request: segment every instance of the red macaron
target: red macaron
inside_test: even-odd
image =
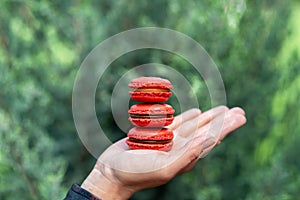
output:
[[[173,142],[172,140],[174,136],[172,130],[164,128],[156,128],[152,129],[148,128],[134,127],[128,133],[128,138],[126,141],[130,149],[136,149],[153,150],[168,151],[172,148]]]
[[[167,101],[172,94],[173,93],[169,90],[173,88],[173,87],[170,81],[169,80],[157,77],[141,77],[134,79],[129,83],[128,87],[133,88],[133,91],[130,91],[129,93],[132,99],[136,101],[143,102],[163,102]]]
[[[131,107],[128,112],[130,115],[129,119],[131,123],[135,126],[146,127],[160,127],[169,125],[173,122],[174,118],[173,113],[174,115],[174,110],[171,105],[165,104],[138,104],[131,106]]]

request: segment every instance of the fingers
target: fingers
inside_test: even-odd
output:
[[[238,107],[235,107],[231,109],[232,111],[233,112],[237,114],[240,114],[245,116],[245,111],[242,109]]]
[[[201,148],[197,148],[200,146],[198,145],[194,146],[194,148],[192,144],[187,144],[187,147],[191,148],[187,151],[187,152],[191,154],[191,159],[192,159],[184,168],[179,171],[179,174],[185,173],[191,171],[198,161],[198,160],[204,156],[201,155],[206,155],[210,152],[213,147],[213,145],[216,143],[212,140],[208,139],[204,140],[206,139],[203,137],[198,137],[192,142],[196,144],[201,144]]]
[[[208,123],[202,127],[198,128],[196,132],[188,138],[186,138],[187,142],[183,145],[179,151],[183,151],[185,152],[180,159],[182,163],[185,162],[185,164],[178,173],[184,173],[190,171],[195,165],[197,161],[205,156],[225,137],[230,133],[241,126],[246,123],[246,119],[244,115],[245,114],[242,109],[238,108],[234,108],[229,110],[223,115],[219,115]],[[218,125],[220,127],[214,127]]]
[[[244,115],[240,114],[240,111],[237,112],[237,109],[232,109],[221,115],[220,115],[215,118],[209,123],[204,126],[199,128],[194,136],[194,137],[198,137],[204,134],[206,138],[211,138],[215,140],[217,143],[220,139],[221,140],[231,132],[246,123],[246,119]]]
[[[196,131],[198,128],[203,126],[208,123],[213,119],[223,113],[224,114],[229,109],[225,106],[219,106],[205,112],[202,114],[194,118],[190,118],[190,120],[186,120],[186,121],[176,128],[176,134],[180,135],[182,137],[187,137]]]
[[[202,150],[201,154],[199,154],[200,157],[204,157],[206,155],[211,151],[213,147],[220,143],[228,134],[240,127],[246,123],[246,119],[244,115],[240,114],[241,113],[240,111],[236,112],[238,110],[236,109],[232,109],[228,111],[227,111],[225,115],[221,115],[217,117],[203,127],[199,128],[191,140],[192,144],[190,145],[195,146],[195,147],[200,149],[204,147],[205,147],[205,150]],[[207,145],[208,144],[211,146],[207,147]],[[207,143],[206,145],[204,144]]]
[[[198,109],[194,108],[192,109],[191,109],[187,111],[186,111],[179,115],[175,117],[173,123],[167,127],[173,130],[180,126],[182,124],[200,115],[201,113],[202,112]]]
[[[240,114],[236,114],[229,116],[224,124],[221,136],[219,140],[222,141],[228,134],[245,124],[246,122],[247,121],[245,116]]]

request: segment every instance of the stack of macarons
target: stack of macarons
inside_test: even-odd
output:
[[[129,120],[135,127],[128,131],[128,138],[126,141],[130,149],[142,149],[155,150],[168,151],[172,148],[173,142],[173,131],[165,127],[172,123],[174,118],[174,109],[169,105],[162,102],[166,102],[173,93],[169,90],[173,88],[172,84],[167,80],[162,78],[154,77],[139,77],[131,81],[128,86],[133,89],[130,93],[130,98],[141,103],[133,105],[128,111],[129,115]]]

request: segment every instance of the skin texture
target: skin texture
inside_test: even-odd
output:
[[[168,128],[172,129],[175,136],[173,140],[174,144],[172,148],[169,152],[165,152],[152,150],[130,150],[125,142],[126,138],[120,140],[112,145],[99,157],[97,162],[90,174],[82,183],[82,187],[102,199],[128,199],[136,192],[143,189],[158,186],[166,183],[177,175],[191,171],[199,159],[205,156],[216,146],[230,133],[241,126],[246,123],[245,112],[239,108],[235,108],[229,109],[224,106],[219,106],[203,113],[198,109],[191,109],[175,117],[174,121]]]

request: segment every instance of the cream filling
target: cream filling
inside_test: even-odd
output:
[[[135,89],[134,92],[169,92],[170,90],[169,89],[161,88],[137,88],[139,89]]]
[[[136,118],[149,119],[153,119],[168,118],[172,118],[173,116],[172,114],[168,114],[156,115],[147,115],[149,114],[142,115],[134,114],[130,114],[131,119],[132,118]]]
[[[168,140],[140,140],[132,138],[129,138],[130,141],[138,143],[151,144],[164,144],[169,143],[173,140],[172,139]]]

